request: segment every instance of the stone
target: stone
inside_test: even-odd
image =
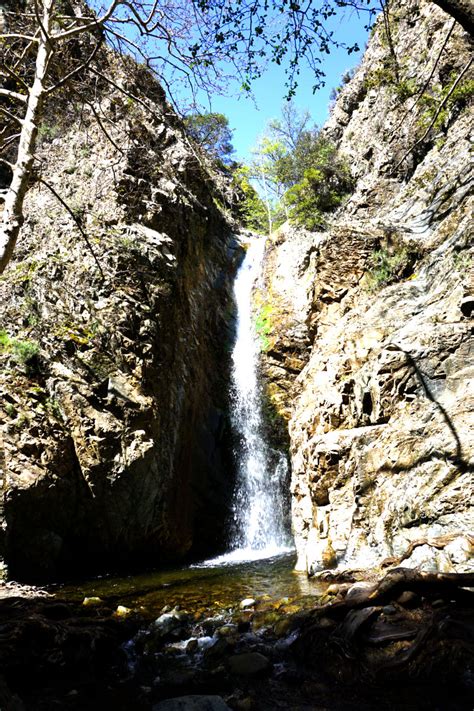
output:
[[[256,604],[256,600],[252,598],[247,598],[243,600],[242,600],[239,605],[240,609],[244,610],[248,608],[254,607]]]
[[[421,602],[419,595],[410,590],[406,590],[397,598],[396,602],[402,606],[406,608],[410,608],[415,607]]]
[[[227,662],[230,673],[239,676],[260,676],[270,671],[271,664],[268,658],[258,652],[245,652],[247,653],[237,654],[228,658]]]
[[[95,596],[90,596],[92,597],[85,597],[82,602],[83,606],[97,606],[101,604],[103,604],[103,600],[99,597]]]
[[[192,695],[165,700],[160,702],[152,706],[152,711],[230,711],[229,707],[220,696]]]
[[[175,614],[171,613],[164,613],[158,618],[154,621],[153,626],[153,631],[161,636],[165,636],[168,635],[181,627],[182,622],[179,616]]]
[[[238,629],[237,625],[232,624],[228,624],[221,627],[219,627],[216,631],[216,635],[220,637],[224,637],[231,636],[237,634],[238,630]]]

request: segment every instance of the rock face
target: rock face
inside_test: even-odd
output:
[[[5,554],[10,574],[18,579],[34,580],[146,561],[148,565],[182,557],[190,551],[201,553],[221,547],[232,473],[226,437],[227,350],[232,312],[231,286],[240,251],[219,205],[227,201],[224,182],[220,188],[189,144],[161,89],[143,68],[130,66],[125,74],[110,55],[106,71],[113,76],[118,89],[102,86],[91,101],[59,122],[52,113],[45,118],[40,155],[45,160],[42,177],[69,206],[69,213],[45,184],[38,183],[28,194],[25,223],[14,262],[0,281],[2,342],[0,382],[4,472]],[[121,85],[134,92],[136,101],[118,90]]]
[[[429,2],[398,1],[390,9],[391,40],[397,60],[398,80],[381,20],[352,81],[343,88],[324,131],[349,158],[357,184],[353,195],[331,222],[326,233],[314,236],[295,282],[295,291],[308,293],[298,324],[282,328],[274,343],[286,341],[285,352],[291,349],[293,333],[304,330],[311,342],[306,363],[297,377],[290,367],[280,377],[279,392],[289,392],[293,517],[299,567],[312,573],[326,568],[377,566],[384,558],[401,556],[412,542],[416,544],[403,564],[447,571],[472,568],[474,435],[474,347],[473,332],[472,165],[469,153],[471,74],[466,70],[470,41],[459,25]],[[299,237],[292,235],[272,247],[271,260],[275,264]],[[462,89],[443,105],[445,112],[437,122],[435,114],[457,79]],[[271,378],[274,358],[263,363]],[[269,280],[279,286],[270,264]],[[300,338],[294,339],[294,349],[300,348]],[[276,315],[280,296],[274,297]]]

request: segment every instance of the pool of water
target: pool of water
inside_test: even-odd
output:
[[[56,586],[52,591],[58,598],[81,602],[84,598],[98,597],[105,603],[115,607],[121,605],[150,618],[158,616],[164,608],[177,608],[192,613],[197,617],[211,616],[223,611],[238,609],[240,601],[251,597],[264,607],[275,607],[285,611],[292,611],[312,606],[325,591],[327,584],[316,582],[307,578],[306,574],[294,572],[295,553],[286,553],[265,559],[236,562],[231,559],[219,558],[196,565],[152,572],[126,577],[105,577],[71,585]]]

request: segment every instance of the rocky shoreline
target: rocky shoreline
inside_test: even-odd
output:
[[[474,685],[473,591],[463,587],[474,583],[469,577],[427,574],[401,568],[391,570],[380,581],[334,582],[312,609],[300,609],[289,600],[244,599],[237,607],[217,609],[217,613],[164,607],[157,619],[150,620],[142,610],[95,598],[86,598],[82,604],[67,602],[41,591],[10,589],[10,596],[0,597],[1,667],[0,704],[5,711],[40,711],[114,708],[118,711],[133,708],[141,711],[220,710],[321,709],[469,709]]]

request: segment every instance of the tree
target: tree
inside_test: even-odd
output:
[[[315,135],[312,140],[311,149],[305,156],[305,164],[301,180],[295,184],[287,191],[285,198],[290,207],[290,217],[294,222],[311,230],[323,227],[326,221],[325,216],[337,209],[353,187],[353,183],[348,165],[343,157],[339,155],[336,146],[320,135]]]
[[[3,214],[0,229],[0,274],[4,270],[12,255],[23,220],[23,203],[33,171],[38,130],[44,112],[53,94],[101,73],[95,60],[104,46],[110,45],[120,52],[130,54],[158,73],[163,83],[170,88],[170,74],[185,81],[193,94],[200,88],[212,94],[225,88],[232,77],[245,90],[250,90],[251,81],[263,73],[267,62],[286,63],[288,96],[295,94],[300,63],[305,60],[313,70],[315,89],[323,83],[324,73],[321,68],[321,56],[340,44],[328,27],[328,20],[346,8],[364,10],[370,19],[385,5],[384,0],[309,0],[303,4],[293,0],[276,0],[272,3],[244,0],[234,3],[222,0],[108,0],[104,8],[101,0],[90,0],[90,6],[81,0],[9,0],[0,7],[0,40],[3,56],[1,68],[0,109],[4,122],[0,129],[0,148],[7,171]],[[433,0],[470,30],[473,26],[474,12],[471,0]],[[345,48],[349,53],[359,49],[355,44]],[[110,77],[102,77],[103,82],[113,82]]]
[[[270,230],[279,205],[292,221],[309,229],[316,229],[324,226],[327,214],[335,210],[352,188],[352,180],[349,168],[344,159],[339,154],[335,145],[321,135],[316,125],[310,125],[310,117],[307,111],[301,112],[290,102],[283,106],[281,118],[270,121],[265,135],[260,140],[254,152],[256,157],[252,165],[252,177],[258,181],[267,206]]]
[[[249,166],[240,165],[236,169],[233,174],[234,181],[240,191],[242,198],[238,206],[238,213],[243,224],[246,228],[256,232],[262,233],[266,232],[268,216],[266,206],[250,182],[251,175]]]
[[[235,152],[232,143],[232,132],[229,126],[228,118],[224,115],[220,113],[208,113],[206,114],[193,114],[185,118],[185,124],[188,132],[204,149],[214,160],[219,161],[225,165],[229,166],[232,162],[231,155]]]

